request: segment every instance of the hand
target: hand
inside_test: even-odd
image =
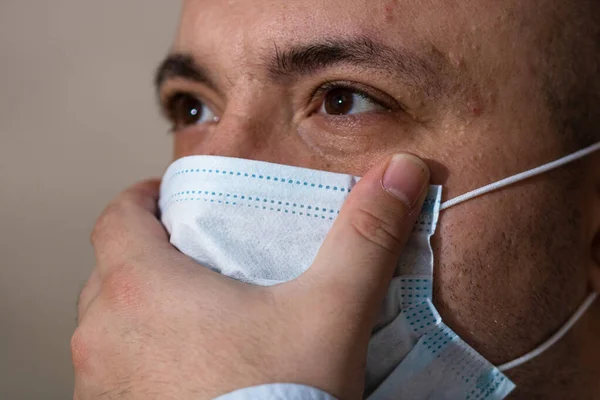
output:
[[[412,229],[426,193],[429,171],[421,161],[411,156],[399,156],[374,167],[353,189],[311,267],[296,280],[270,287],[253,286],[227,278],[197,264],[170,246],[167,234],[156,217],[159,181],[149,181],[133,186],[110,204],[99,219],[92,235],[97,265],[81,294],[78,308],[79,324],[72,338],[72,353],[76,379],[75,399],[108,398],[151,399],[211,398],[242,388],[265,383],[284,382],[307,384],[344,399],[361,397],[368,340],[402,248]]]

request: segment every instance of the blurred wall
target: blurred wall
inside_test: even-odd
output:
[[[88,237],[95,219],[109,200],[125,187],[141,178],[161,174],[169,161],[171,144],[166,125],[159,117],[152,85],[153,71],[167,51],[175,30],[179,9],[179,1],[157,0],[0,0],[0,399],[71,399],[73,382],[69,344],[71,334],[75,327],[75,300],[94,263]]]

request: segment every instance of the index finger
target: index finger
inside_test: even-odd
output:
[[[170,246],[167,233],[158,219],[158,203],[160,180],[154,179],[138,183],[127,189],[109,204],[98,219],[91,235],[91,241],[95,251],[99,269],[102,275],[107,265],[121,264],[133,258],[143,255],[146,250]]]

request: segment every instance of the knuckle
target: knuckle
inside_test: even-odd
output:
[[[110,270],[105,277],[102,285],[103,297],[112,308],[129,314],[139,312],[146,304],[148,296],[148,292],[147,283],[136,264],[132,262],[128,262]]]
[[[80,326],[78,327],[73,334],[71,338],[70,345],[72,361],[72,364],[76,373],[81,373],[89,370],[91,356],[92,352],[89,337]]]
[[[350,226],[358,232],[363,238],[387,251],[397,254],[403,243],[401,236],[401,231],[397,223],[391,223],[387,221],[401,220],[399,216],[395,216],[389,211],[383,211],[378,213],[372,212],[362,207],[358,207],[350,216]]]
[[[93,245],[105,244],[108,242],[114,241],[115,235],[124,230],[123,223],[131,212],[133,206],[127,200],[119,199],[109,204],[98,218],[91,234],[91,241]]]

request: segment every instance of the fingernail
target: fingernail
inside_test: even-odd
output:
[[[416,204],[429,181],[429,170],[425,163],[418,158],[414,156],[406,154],[395,154],[392,158],[382,179],[384,189],[411,208]]]

